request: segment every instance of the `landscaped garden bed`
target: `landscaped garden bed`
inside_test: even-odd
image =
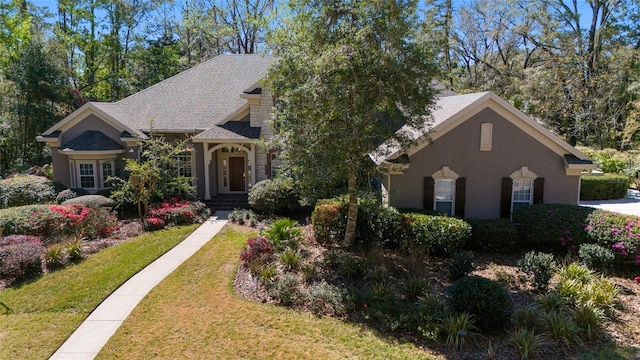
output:
[[[241,262],[234,283],[235,293],[255,301],[272,303],[365,326],[397,340],[411,343],[450,358],[481,359],[547,358],[551,359],[612,357],[629,358],[640,356],[640,321],[636,315],[639,311],[640,267],[637,255],[640,236],[637,218],[580,208],[551,205],[527,210],[533,214],[521,214],[520,219],[537,218],[538,226],[546,228],[539,231],[530,224],[528,237],[518,234],[516,239],[490,238],[496,234],[514,234],[513,225],[492,221],[469,221],[484,231],[468,235],[456,219],[396,213],[391,209],[377,210],[362,208],[358,226],[367,221],[377,225],[360,231],[355,246],[344,248],[339,242],[343,212],[339,201],[322,202],[316,209],[313,226],[294,227],[292,222],[280,220],[261,226],[260,236],[250,238],[240,256]],[[397,227],[381,218],[401,219]],[[453,232],[437,232],[436,226],[451,228]],[[463,248],[474,248],[477,254],[470,253]]]

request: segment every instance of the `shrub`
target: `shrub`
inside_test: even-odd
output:
[[[404,235],[402,216],[395,208],[383,208],[376,199],[367,195],[362,195],[359,199],[355,243],[378,245],[396,249]],[[313,228],[316,240],[323,245],[329,245],[340,244],[343,240],[346,229],[348,206],[348,197],[338,197],[332,199],[322,200],[318,202],[312,214]]]
[[[498,283],[482,277],[474,276],[470,276],[458,280],[451,285],[448,291],[448,298],[451,309],[460,312],[468,312],[476,317],[476,323],[479,329],[489,332],[501,329],[509,320],[512,310],[512,304],[508,294],[504,288]]]
[[[338,273],[343,277],[349,280],[361,279],[364,275],[367,263],[366,259],[359,258],[354,256],[345,256],[339,260],[337,265],[338,269]]]
[[[555,287],[555,291],[566,301],[573,306],[590,306],[606,314],[613,314],[614,310],[618,303],[618,297],[621,291],[619,287],[602,276],[598,276],[585,267],[576,263],[572,263],[560,269],[558,273],[559,277],[558,282]]]
[[[147,216],[143,221],[143,226],[146,231],[155,231],[163,229],[166,225],[165,221],[161,218],[153,216]]]
[[[160,219],[164,222],[164,226],[175,226],[201,223],[209,217],[210,211],[204,203],[198,201],[192,202],[178,198],[174,198],[169,200],[164,201],[159,204],[151,206],[148,213],[145,215],[145,219],[152,218],[156,218]]]
[[[84,205],[74,204],[76,205],[55,205],[49,206],[50,210],[62,215],[64,224],[63,233],[67,235],[73,235],[85,237],[89,239],[94,239],[100,236],[106,236],[114,230],[117,225],[117,219],[114,213],[112,213],[105,209],[99,208],[90,208]]]
[[[279,258],[281,262],[285,269],[292,270],[296,270],[300,267],[301,257],[299,250],[288,249],[280,254]]]
[[[67,256],[65,252],[65,247],[61,244],[57,243],[49,246],[45,249],[44,254],[44,261],[45,265],[49,270],[53,270],[61,268],[65,266],[67,262]]]
[[[275,221],[268,227],[261,231],[262,235],[268,238],[273,245],[276,251],[281,251],[288,248],[291,249],[298,249],[303,239],[302,228],[300,227],[296,227],[297,221],[286,218],[283,218]]]
[[[446,345],[450,345],[462,352],[466,339],[471,339],[476,335],[477,335],[474,316],[466,313],[455,315],[451,314],[442,321],[442,329],[447,336],[446,341]]]
[[[261,237],[257,237],[253,238],[248,238],[246,247],[241,251],[240,258],[242,261],[249,262],[266,256],[270,256],[273,252],[273,248],[269,242],[267,238]]]
[[[11,207],[35,204],[41,204],[53,201],[56,195],[55,188],[52,181],[44,177],[32,175],[17,175],[9,178],[0,180],[0,206],[7,207]]]
[[[525,306],[517,309],[514,313],[512,317],[513,322],[516,327],[524,328],[529,329],[541,329],[543,324],[543,320],[542,318],[543,312],[540,311],[538,307],[534,306]]]
[[[573,320],[571,316],[561,311],[551,311],[544,317],[545,333],[551,339],[558,345],[562,345],[568,348],[574,343],[580,343],[581,341],[578,335],[580,330]]]
[[[252,227],[256,226],[258,222],[257,217],[253,211],[245,209],[234,209],[229,216],[229,219],[232,223],[236,223],[240,225],[248,225]]]
[[[300,200],[300,195],[293,183],[292,179],[286,178],[278,177],[274,179],[263,180],[255,184],[249,192],[248,199],[249,204],[253,210],[261,214],[289,214],[301,209]]]
[[[557,291],[551,291],[545,294],[539,296],[535,298],[537,302],[546,312],[557,311],[561,311],[565,309],[568,303],[564,297],[560,295]]]
[[[81,188],[72,188],[69,190],[71,190],[77,194],[77,196],[83,196],[91,194],[85,189]]]
[[[581,260],[587,267],[593,270],[604,272],[611,266],[614,259],[614,255],[613,251],[609,249],[596,244],[582,244],[579,249],[578,253]]]
[[[409,234],[403,246],[406,251],[428,254],[449,256],[459,250],[465,243],[470,234],[471,228],[469,224],[462,220],[450,217],[432,216],[417,214],[407,214],[406,219],[409,229]]]
[[[104,207],[111,208],[115,206],[115,201],[111,199],[104,196],[98,195],[84,195],[82,196],[78,196],[67,200],[61,203],[64,205],[82,204],[88,207],[95,208]]]
[[[513,252],[517,247],[519,236],[517,228],[512,222],[507,219],[466,219],[467,223],[471,226],[471,234],[467,242],[466,247],[475,251],[494,253],[497,252],[504,253]]]
[[[525,254],[522,258],[518,260],[518,268],[525,273],[533,276],[533,285],[537,290],[542,291],[547,289],[549,282],[553,275],[557,265],[553,255],[540,252],[540,253],[532,251]]]
[[[597,339],[604,335],[604,329],[602,324],[605,317],[604,312],[590,305],[580,305],[573,309],[571,314],[574,321],[580,330],[581,333],[585,334],[586,338],[590,341]]]
[[[459,251],[455,253],[449,266],[449,280],[454,281],[466,276],[474,270],[474,267],[472,263],[473,259],[473,253],[469,251]]]
[[[635,262],[640,265],[640,217],[630,215],[626,215],[600,210],[596,210],[590,214],[587,220],[585,229],[589,236],[597,243],[602,246],[612,249],[616,258],[622,261]]]
[[[323,280],[321,282],[311,285],[308,295],[311,311],[317,315],[342,315],[346,314],[345,297],[344,291],[335,286],[329,284]]]
[[[296,307],[302,305],[308,296],[305,296],[301,286],[301,281],[297,275],[289,273],[276,278],[270,289],[270,294],[277,299],[280,304],[285,306]]]
[[[429,281],[421,276],[413,275],[409,275],[403,279],[401,284],[404,297],[408,300],[412,301],[417,299],[424,294],[428,290],[429,286]]]
[[[66,189],[58,193],[55,199],[55,202],[59,204],[63,203],[64,201],[72,199],[78,196],[74,191],[70,189]]]
[[[580,200],[600,200],[619,199],[625,197],[625,196],[630,185],[630,178],[626,175],[610,174],[606,174],[601,176],[587,176],[581,177],[580,196]]]
[[[66,250],[70,261],[77,261],[81,260],[83,256],[82,241],[75,239],[77,240],[70,241],[65,244]]]
[[[584,224],[589,214],[596,209],[572,205],[558,204],[535,204],[535,205],[524,207],[513,212],[513,220],[516,224],[522,240],[525,244],[545,245],[575,247],[580,244],[588,242],[588,236],[584,228]]]
[[[42,273],[42,261],[41,257],[44,249],[40,238],[34,236],[18,235],[12,235],[0,239],[0,278],[19,281]]]
[[[544,344],[543,338],[539,335],[532,329],[521,327],[517,331],[508,333],[509,342],[514,348],[518,356],[522,360],[536,359],[541,350],[541,348]]]

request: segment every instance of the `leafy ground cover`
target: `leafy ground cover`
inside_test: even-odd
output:
[[[180,358],[258,359],[281,358],[335,359],[354,358],[379,359],[435,359],[428,351],[416,345],[382,334],[374,329],[326,317],[317,317],[311,314],[267,304],[256,303],[236,296],[231,285],[236,273],[239,260],[238,256],[248,237],[255,236],[255,230],[233,225],[229,225],[197,253],[160,284],[142,301],[98,355],[98,359],[133,358],[175,359]]]
[[[0,292],[0,359],[45,359],[51,355],[100,302],[130,277],[180,242],[198,226],[192,225],[144,234],[101,251],[76,264],[71,265],[58,271],[54,271],[32,281],[12,286]]]

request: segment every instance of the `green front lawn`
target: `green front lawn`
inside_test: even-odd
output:
[[[224,230],[160,284],[143,300],[99,354],[98,359],[181,359],[185,358],[202,359],[259,359],[282,358],[333,359],[355,358],[368,359],[435,359],[418,346],[381,335],[373,329],[331,318],[320,318],[305,312],[300,312],[272,305],[261,304],[238,298],[233,292],[232,283],[239,260],[238,254],[249,236],[255,236],[255,232],[236,226],[227,226]]]
[[[199,226],[191,225],[145,234],[92,255],[80,263],[43,276],[31,282],[9,288],[0,292],[0,359],[44,359],[49,357],[66,339],[99,303],[133,275],[180,242]]]

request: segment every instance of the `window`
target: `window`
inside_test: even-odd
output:
[[[112,161],[103,161],[105,162],[101,162],[101,182],[100,187],[103,188],[107,187],[105,183],[108,178],[114,176],[114,162]]]
[[[282,164],[282,160],[279,158],[278,153],[277,151],[270,153],[271,174],[271,178],[276,178],[278,175]]]
[[[79,175],[80,187],[87,189],[92,189],[96,187],[94,164],[92,163],[79,163]]]
[[[191,152],[187,151],[181,153],[176,156],[176,167],[177,175],[186,177],[191,178],[193,174],[192,171],[192,159]]]
[[[533,179],[514,179],[512,187],[512,212],[523,207],[529,206],[532,202],[533,196]]]
[[[451,179],[435,179],[434,187],[434,210],[448,214],[454,215],[454,198],[455,180]]]

